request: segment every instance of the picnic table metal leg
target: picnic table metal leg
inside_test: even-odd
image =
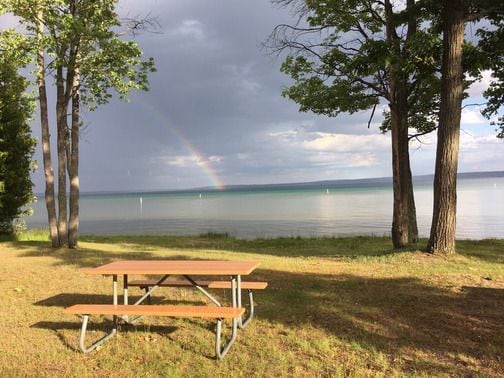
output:
[[[221,346],[222,324],[222,319],[217,320],[215,349],[216,351],[216,358],[219,360],[223,358],[228,352],[235,341],[237,336],[238,320],[240,318],[232,318],[232,333],[230,338],[226,345],[222,349]],[[231,281],[232,287],[232,304],[235,308],[237,304],[237,283],[235,278],[233,277]]]
[[[125,274],[123,276],[123,299],[124,305],[128,305],[128,276],[129,275]],[[121,318],[126,322],[128,322],[129,317],[127,315],[123,315]]]
[[[85,338],[86,334],[89,315],[82,315],[82,325],[80,333],[79,342],[79,346],[80,350],[84,353],[88,353],[95,349],[102,344],[115,335],[117,331],[117,316],[113,316],[113,327],[110,333],[106,335],[88,347],[85,346]]]
[[[220,302],[216,299],[207,291],[203,288],[194,280],[189,276],[187,275],[183,275],[183,277],[189,281],[192,285],[200,291],[215,304],[220,307],[222,307],[221,306]]]
[[[238,319],[238,325],[240,329],[244,329],[248,325],[252,319],[254,314],[254,307],[253,294],[252,290],[248,289],[249,302],[247,319],[243,320],[243,316]],[[241,280],[241,276],[237,274],[236,279],[236,290],[232,291],[236,291],[237,303],[237,307],[242,307],[242,301]]]
[[[123,277],[123,287],[124,301],[124,305],[128,305],[128,275],[125,274]]]
[[[113,275],[113,305],[117,305],[118,303],[118,297],[117,280],[117,275]]]
[[[151,289],[146,290],[146,293],[138,300],[133,304],[136,305],[137,305],[141,303],[147,298],[151,299],[150,298],[150,294],[151,296],[152,292],[159,288],[159,284],[160,285],[170,276],[168,275],[164,275],[157,283],[150,288]]]

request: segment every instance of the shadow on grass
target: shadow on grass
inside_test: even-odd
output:
[[[49,245],[47,249],[39,249],[33,250],[20,254],[21,257],[32,257],[49,256],[55,259],[54,266],[63,265],[69,265],[81,268],[90,268],[95,267],[115,261],[120,260],[166,260],[167,257],[156,253],[136,251],[128,252],[121,251],[119,252],[111,252],[100,249],[91,248],[67,249],[68,248],[51,249]],[[169,255],[170,260],[186,260],[189,256],[181,255]],[[39,247],[38,242],[29,242],[17,243],[29,246]]]
[[[504,355],[504,334],[502,327],[504,320],[504,289],[463,286],[457,291],[432,286],[416,278],[373,278],[341,274],[336,275],[304,274],[261,269],[254,273],[254,278],[269,281],[268,289],[256,292],[256,317],[271,324],[280,324],[294,332],[306,327],[318,328],[338,338],[346,349],[361,350],[363,354],[383,353],[390,362],[400,357],[407,372],[423,371],[429,374],[468,375],[480,374],[483,366],[490,375],[499,371]],[[35,303],[40,306],[67,306],[77,303],[110,303],[111,296],[90,294],[73,293],[57,295]],[[44,322],[36,323],[34,327],[55,330],[80,328],[80,322]],[[151,331],[166,334],[166,327],[149,326]],[[186,301],[167,300],[171,304],[185,304]],[[107,326],[106,322],[96,328],[105,331]],[[68,345],[68,341],[59,333],[60,339]],[[255,333],[260,337],[260,328],[256,328]],[[282,337],[282,328],[280,328],[278,337]]]
[[[15,241],[17,245],[40,249],[27,256],[35,256],[40,253],[45,253],[60,257],[71,263],[78,260],[81,266],[91,266],[122,258],[160,259],[158,255],[159,249],[198,250],[211,250],[232,251],[238,253],[250,253],[284,257],[318,257],[340,259],[353,259],[392,255],[403,252],[423,250],[428,242],[422,239],[419,244],[399,250],[393,250],[390,238],[386,237],[360,236],[355,237],[283,238],[244,240],[218,234],[195,236],[133,236],[129,235],[121,236],[81,236],[80,241],[87,243],[108,243],[116,245],[128,253],[117,253],[104,251],[99,249],[81,247],[77,250],[59,249],[52,249],[49,242],[43,241]],[[457,252],[462,255],[475,258],[492,263],[504,263],[504,239],[487,239],[483,240],[457,240]],[[78,254],[83,251],[90,260],[87,264],[84,257]]]
[[[70,340],[60,331],[65,330],[81,330],[81,323],[77,318],[75,322],[60,322],[42,321],[31,325],[31,328],[43,329],[53,331],[60,341],[69,349],[80,352],[75,340]],[[132,332],[134,333],[139,331],[144,332],[150,332],[155,333],[161,336],[165,336],[175,332],[178,328],[174,326],[154,325],[146,325],[142,324],[134,325],[128,325],[121,323],[117,331],[123,334]],[[87,328],[88,332],[98,331],[104,334],[109,333],[111,329],[111,320],[105,319],[98,324],[94,318],[89,324]],[[89,337],[87,337],[86,343],[91,344],[102,336],[96,336],[96,340]]]
[[[62,293],[36,302],[33,304],[37,306],[52,307],[60,307],[62,308],[71,306],[75,304],[112,304],[112,292],[108,295],[95,294],[79,293]],[[164,297],[158,296],[153,296],[152,299],[153,302],[161,302]],[[130,304],[140,298],[139,296],[129,296]],[[118,297],[121,304],[122,302],[122,297]]]
[[[370,256],[382,256],[407,251],[416,251],[416,247],[407,248],[402,250],[394,250],[389,237],[375,237],[359,236],[355,237],[285,238],[244,240],[226,236],[203,235],[197,236],[81,236],[80,241],[84,243],[107,243],[115,245],[128,252],[128,258],[140,257],[145,259],[152,255],[152,251],[161,249],[196,250],[216,250],[290,257],[354,258]],[[42,248],[44,252],[54,254],[56,250],[51,249],[49,242],[33,241],[20,241],[16,244],[27,247]],[[98,252],[98,249],[86,248],[80,246],[78,250],[71,250],[71,255],[76,255],[79,251],[92,252]],[[119,254],[99,251],[105,258],[108,256],[117,258]],[[70,250],[62,248],[60,250],[66,252]]]
[[[476,258],[492,263],[504,263],[504,239],[486,239],[477,241],[471,240],[463,240],[457,241],[457,252],[464,255]]]
[[[260,269],[254,272],[254,279],[269,281],[269,288],[254,295],[257,301],[256,316],[273,324],[281,324],[295,332],[302,326],[311,326],[321,329],[341,340],[345,348],[361,350],[365,353],[382,352],[391,362],[399,357],[411,372],[424,371],[430,374],[463,375],[479,375],[482,368],[488,375],[498,375],[504,356],[504,333],[502,329],[504,322],[504,289],[463,286],[458,291],[441,288],[412,277],[372,278],[357,275],[296,273],[273,270]],[[123,243],[132,251],[116,253],[89,248],[73,251],[64,249],[47,252],[60,264],[70,264],[79,267],[95,266],[119,259],[190,259],[189,254],[163,255],[149,252],[149,248],[216,249],[269,254],[280,256],[335,256],[335,250],[340,250],[340,256],[364,256],[356,252],[361,242],[341,244],[339,239],[317,239],[311,242],[334,244],[334,250],[320,252],[321,246],[312,249],[308,238],[305,247],[294,248],[295,254],[291,254],[290,243],[299,243],[297,239],[266,241],[253,242],[211,238],[192,244],[194,238],[151,237],[112,238],[85,239],[89,242]],[[487,261],[498,262],[502,255],[491,241],[461,241],[458,246],[462,253]],[[67,303],[68,297],[45,299],[40,305],[70,305],[78,302]],[[372,256],[394,252],[386,249],[387,239],[378,238],[380,247],[368,254]],[[110,296],[97,296],[88,298],[93,304],[98,299],[110,304]],[[39,256],[40,251],[29,251],[23,256]],[[243,243],[238,249],[233,243]],[[376,247],[377,242],[369,241]],[[372,247],[364,247],[364,252]]]
[[[383,352],[392,360],[398,357],[404,358],[406,366],[413,371],[420,370],[433,373],[464,374],[476,374],[482,362],[498,371],[504,357],[504,333],[502,327],[504,320],[504,289],[489,289],[477,287],[463,287],[459,293],[428,285],[416,278],[375,279],[349,275],[325,275],[299,274],[262,270],[257,274],[271,283],[267,291],[257,293],[257,316],[273,322],[280,322],[294,329],[307,325],[321,328],[343,340],[350,347]]]

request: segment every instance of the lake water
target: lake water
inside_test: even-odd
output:
[[[392,212],[392,191],[388,184],[382,187],[368,187],[364,185],[351,187],[302,189],[285,187],[270,191],[244,190],[225,192],[214,191],[200,192],[83,195],[81,199],[80,234],[153,234],[192,235],[209,232],[228,233],[239,238],[296,236],[390,235]],[[458,179],[458,192],[457,238],[479,239],[493,237],[504,238],[504,177]],[[415,195],[420,236],[428,236],[432,213],[432,186],[426,183],[415,185]],[[33,205],[34,215],[26,219],[29,229],[46,227],[46,212],[43,198]]]

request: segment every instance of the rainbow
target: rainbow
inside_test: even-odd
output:
[[[197,165],[202,169],[205,174],[210,180],[213,186],[220,190],[225,190],[225,185],[219,177],[217,173],[210,163],[186,136],[182,134],[182,132],[171,124],[166,118],[166,116],[148,102],[140,100],[141,103],[145,106],[161,121],[164,126],[168,128],[173,135],[181,142],[195,160]]]

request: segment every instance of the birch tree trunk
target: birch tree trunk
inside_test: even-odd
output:
[[[434,194],[433,215],[430,235],[427,250],[435,254],[455,254],[457,192],[456,191],[461,111],[463,92],[462,46],[464,38],[464,25],[463,0],[444,0],[443,5],[443,49],[441,97],[435,170],[434,183]]]
[[[37,83],[39,96],[40,114],[43,161],[45,181],[45,199],[48,217],[48,223],[52,247],[56,248],[60,246],[58,234],[54,192],[54,173],[52,165],[50,142],[49,124],[48,115],[48,105],[45,78],[45,63],[44,50],[42,43],[44,28],[42,10],[37,10],[37,39],[38,43],[37,60]]]

